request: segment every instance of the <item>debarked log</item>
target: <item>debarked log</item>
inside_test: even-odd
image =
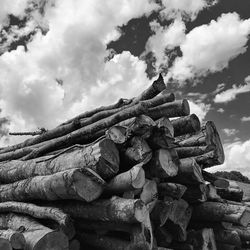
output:
[[[250,221],[250,211],[248,207],[240,205],[236,205],[232,204],[215,202],[205,202],[205,203],[194,206],[193,218],[194,220],[213,221],[222,221],[234,223],[238,225],[247,226]]]
[[[64,171],[68,169],[78,168],[80,169],[85,168],[89,168],[93,170],[100,175],[104,179],[112,177],[118,172],[119,168],[119,153],[115,145],[111,140],[107,139],[103,139],[88,146],[80,146],[73,147],[64,153],[58,154],[58,156],[52,156],[44,160],[39,158],[26,161],[15,160],[7,162],[0,164],[0,183],[10,183],[21,180],[36,176],[50,175],[59,172]]]
[[[9,241],[12,247],[12,248],[17,249],[24,249],[26,242],[23,234],[17,231],[10,229],[6,229],[8,230],[0,230],[0,238],[7,239],[5,240]],[[1,241],[0,244],[0,248],[1,250],[5,250],[5,248],[1,247]]]
[[[25,249],[30,250],[41,250],[62,249],[68,250],[68,239],[64,233],[50,229],[44,226],[29,216],[19,215],[12,213],[8,214],[0,214],[0,225],[5,228],[9,228],[17,231],[21,229],[26,241]]]
[[[64,212],[57,208],[52,207],[40,206],[30,203],[29,203],[11,201],[9,202],[1,202],[0,205],[0,213],[4,213],[11,212],[29,215],[35,218],[52,220],[58,223],[59,226],[62,231],[67,235],[69,239],[71,239],[75,236],[75,231],[73,223],[69,215],[65,214]]]
[[[72,169],[46,176],[38,176],[9,184],[0,185],[0,201],[26,201],[35,199],[48,200],[70,199],[83,200],[89,202],[94,200],[98,198],[101,194],[104,188],[105,183],[103,179],[93,171],[87,168],[85,169]]]

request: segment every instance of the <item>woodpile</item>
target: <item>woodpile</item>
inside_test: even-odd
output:
[[[167,92],[161,75],[152,85],[137,97],[130,99],[121,99],[113,105],[100,107],[83,113],[51,130],[47,130],[19,144],[0,149],[0,249],[20,249],[33,250],[66,249],[70,250],[89,249],[123,250],[150,249],[159,250],[176,249],[195,250],[250,249],[250,209],[247,204],[242,202],[242,191],[230,181],[218,178],[204,169],[224,163],[224,151],[215,124],[211,121],[201,124],[196,114],[190,114],[188,100],[175,100],[175,95]]]

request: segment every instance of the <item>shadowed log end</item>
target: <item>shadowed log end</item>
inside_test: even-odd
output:
[[[187,99],[183,99],[182,101],[182,105],[183,115],[186,116],[190,114],[190,107]]]
[[[135,217],[138,222],[143,222],[148,215],[148,210],[143,201],[139,200],[138,199],[135,203],[134,207],[135,213]]]
[[[240,224],[245,227],[247,227],[247,226],[250,222],[250,210],[248,209],[246,209],[242,214],[240,218],[239,223]]]
[[[198,117],[196,116],[198,115],[192,114],[190,116],[190,120],[193,128],[194,130],[194,132],[199,131],[201,127],[200,121]]]
[[[142,167],[138,167],[134,169],[135,173],[132,177],[133,178],[132,181],[132,185],[134,189],[138,189],[143,187],[145,183],[145,173],[143,168]]]
[[[155,90],[159,92],[163,91],[166,87],[165,82],[164,84],[164,79],[162,75],[163,74],[159,74],[159,75],[158,79],[154,81],[152,85]]]
[[[9,239],[10,242],[12,247],[15,249],[24,249],[26,243],[25,238],[22,233],[16,232],[12,234]],[[2,249],[1,247],[0,249]]]
[[[12,250],[12,248],[11,244],[7,239],[1,238],[0,238],[0,249],[3,250]]]

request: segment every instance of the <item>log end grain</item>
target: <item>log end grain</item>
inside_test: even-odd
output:
[[[190,114],[190,107],[187,99],[183,99],[182,102],[182,106],[183,116],[186,116]]]
[[[17,249],[24,249],[26,243],[25,238],[22,233],[16,232],[10,236],[9,240],[12,247],[12,248]],[[1,247],[0,249],[2,249]]]
[[[7,239],[1,238],[0,238],[0,249],[3,250],[12,250],[12,248],[11,244]]]

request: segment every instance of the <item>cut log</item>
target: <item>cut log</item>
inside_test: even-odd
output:
[[[95,143],[85,147],[83,146],[73,147],[63,153],[58,154],[58,156],[52,156],[48,158],[42,159],[36,159],[25,161],[16,160],[7,162],[0,164],[0,183],[10,183],[21,180],[36,176],[50,175],[55,173],[69,169],[78,168],[89,168],[93,170],[100,175],[103,179],[109,178],[113,176],[118,172],[119,168],[119,153],[113,142],[109,139],[105,138]]]
[[[180,199],[186,191],[187,187],[181,184],[173,183],[160,183],[159,185],[158,183],[158,188],[159,196],[161,197],[165,196],[169,196],[176,199]]]
[[[148,114],[152,119],[156,120],[162,117],[167,117],[169,118],[182,116],[186,116],[190,114],[190,110],[188,101],[185,98],[184,100],[176,101],[157,106],[158,107],[151,108],[149,109]]]
[[[221,202],[223,201],[221,197],[218,195],[217,190],[211,183],[207,182],[205,183],[206,185],[206,196],[208,201],[216,201]]]
[[[206,153],[212,150],[211,149],[211,148],[207,146],[193,146],[191,147],[175,147],[175,149],[177,152],[178,156],[180,159],[185,158],[201,155]]]
[[[229,230],[218,229],[214,229],[216,243],[217,242],[231,245],[240,246],[241,246],[241,240],[239,234],[238,235],[237,231]]]
[[[228,200],[239,202],[241,202],[243,198],[243,190],[239,188],[234,188],[228,187],[227,189],[217,188],[217,192],[221,197],[222,198]]]
[[[240,248],[236,246],[227,244],[221,243],[217,241],[216,240],[217,249],[220,250],[239,250],[243,249],[247,250],[250,248]]]
[[[76,239],[74,239],[70,241],[69,244],[69,250],[81,250],[80,241]]]
[[[127,128],[122,126],[116,125],[114,126],[113,126],[106,131],[106,136],[107,138],[112,140],[114,143],[119,145],[125,143],[127,139],[126,132]]]
[[[127,162],[128,166],[132,164],[132,165],[136,164],[141,163],[141,162],[146,163],[151,159],[152,155],[152,151],[145,140],[141,137],[133,137],[130,141],[130,143],[131,147],[128,147],[125,152],[125,161],[123,164]]]
[[[10,241],[4,238],[0,238],[0,249],[3,250],[12,250],[12,247],[10,242],[8,242]]]
[[[187,184],[196,185],[194,184],[204,183],[204,181],[200,167],[193,158],[186,158],[184,159],[180,159],[180,162],[177,176],[174,177],[170,179],[171,182],[175,182],[180,183],[185,185]]]
[[[148,211],[145,205],[141,200],[127,199],[122,198],[114,196],[110,199],[104,200],[98,200],[90,203],[78,202],[71,202],[71,204],[61,203],[56,202],[55,206],[61,209],[66,213],[75,218],[82,218],[88,220],[104,221],[121,222],[132,223],[136,223],[144,221],[146,216],[148,215]]]
[[[188,242],[194,246],[194,250],[217,250],[213,229],[208,228],[204,228],[204,229],[197,231],[195,231],[193,230],[188,233]]]
[[[193,246],[190,244],[182,242],[172,242],[170,246],[172,248],[170,249],[179,250],[194,250]]]
[[[23,234],[17,231],[15,231],[11,229],[6,229],[8,230],[0,230],[0,238],[3,239],[1,238],[5,239],[11,243],[12,248],[17,249],[24,249],[26,242],[24,237]],[[0,249],[4,249],[3,250],[6,248],[1,248],[1,244],[0,247]]]
[[[68,250],[68,238],[61,232],[52,230],[40,224],[29,216],[19,215],[12,213],[7,214],[0,214],[0,224],[3,227],[18,231],[22,227],[24,238],[25,236],[26,244],[25,249],[30,250],[40,250],[63,249]]]
[[[173,135],[174,131],[173,132],[173,127],[171,123],[168,118],[164,117],[163,117],[156,121],[156,125],[153,129],[151,136],[147,139],[147,141],[152,149],[168,148],[175,147]]]
[[[191,115],[183,117],[178,118],[171,121],[172,124],[174,129],[174,136],[176,137],[185,134],[190,134],[199,131],[201,126],[200,123],[199,119],[195,114],[191,114]]]
[[[135,166],[128,171],[120,174],[114,177],[107,185],[105,189],[105,192],[115,194],[117,194],[132,190],[138,189],[143,187],[145,183],[145,173],[142,167],[144,163],[140,163]]]
[[[173,223],[177,224],[182,217],[184,217],[185,213],[185,212],[188,208],[189,207],[188,203],[184,200],[182,199],[178,199],[180,200],[173,200],[173,208],[169,216],[169,218]]]
[[[146,179],[145,184],[143,186],[142,190],[140,194],[140,200],[141,200],[146,204],[152,202],[157,199],[158,195],[157,185],[155,181],[154,180],[150,180]]]
[[[67,235],[70,240],[74,237],[75,233],[73,222],[69,216],[59,209],[51,207],[39,206],[29,203],[11,201],[9,202],[4,202],[0,203],[0,213],[4,213],[11,212],[29,215],[35,218],[52,220],[56,222],[57,222],[60,227],[61,230]]]
[[[241,241],[245,242],[250,241],[250,227],[248,226],[249,227],[241,226],[237,226],[235,225],[231,227],[232,228],[228,230],[236,231],[238,234],[241,240]]]
[[[162,149],[155,151],[151,160],[145,168],[149,168],[149,172],[152,177],[156,177],[163,178],[172,177],[176,175],[177,175],[178,171],[179,161],[176,151],[173,149]]]
[[[193,218],[194,220],[211,221],[223,221],[233,223],[240,225],[247,226],[250,221],[250,209],[244,206],[224,203],[214,202],[205,202],[205,203],[194,206]]]
[[[85,169],[72,169],[46,176],[38,176],[9,184],[0,185],[0,201],[26,201],[35,199],[48,200],[70,199],[83,200],[89,202],[94,200],[98,198],[101,194],[104,188],[105,183],[101,177],[91,170],[87,168]]]
[[[155,231],[155,235],[157,243],[158,246],[163,247],[168,247],[171,243],[173,241],[173,237],[171,233],[164,227],[157,227]]]
[[[216,187],[220,188],[224,188],[225,189],[229,187],[229,185],[230,185],[228,180],[221,178],[218,177],[213,174],[208,172],[204,170],[202,170],[202,174],[205,180],[211,183]]]
[[[182,198],[188,202],[188,203],[193,204],[197,203],[204,202],[207,200],[206,191],[206,186],[203,182],[203,184],[193,185],[187,186],[187,189],[184,194]]]

